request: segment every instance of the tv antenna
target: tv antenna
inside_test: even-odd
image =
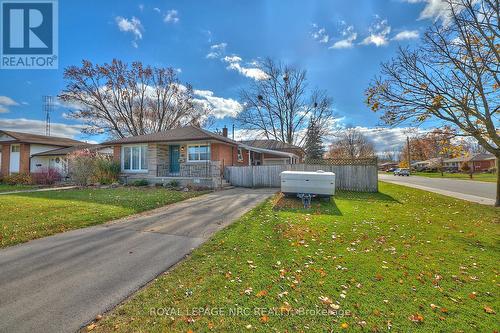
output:
[[[50,136],[50,127],[51,125],[50,114],[53,110],[53,101],[54,97],[52,96],[43,96],[43,110],[45,114],[45,134],[46,136]]]

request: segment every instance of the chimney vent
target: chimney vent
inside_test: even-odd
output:
[[[225,125],[224,128],[222,130],[222,134],[224,137],[228,137],[228,129]]]

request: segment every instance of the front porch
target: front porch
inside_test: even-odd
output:
[[[211,160],[211,154],[210,143],[150,143],[144,146],[145,151],[143,164],[147,167],[135,172],[128,172],[124,171],[122,175],[126,182],[138,179],[145,179],[152,183],[160,183],[167,184],[175,182],[182,186],[186,186],[190,185],[203,187],[218,188],[224,185],[221,166],[223,164],[219,161]]]

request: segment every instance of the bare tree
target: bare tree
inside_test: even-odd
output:
[[[158,68],[144,65],[140,62],[134,62],[130,65],[119,60],[114,59],[110,64],[106,63],[102,65],[92,63],[86,60],[82,60],[82,67],[70,66],[65,69],[64,76],[67,85],[59,97],[62,101],[75,105],[76,109],[72,110],[70,115],[85,122],[84,133],[107,133],[114,137],[123,137],[157,132],[189,124],[201,126],[204,119],[208,118],[206,110],[194,100],[192,86],[180,84],[175,71],[171,68]]]
[[[313,118],[321,136],[326,135],[332,126],[333,115],[331,105],[331,99],[327,97],[325,92],[316,89],[308,90],[306,71],[280,63],[277,63],[270,59],[266,59],[261,65],[261,70],[266,74],[264,79],[253,82],[249,88],[241,91],[241,98],[244,109],[238,116],[238,120],[243,128],[256,131],[261,135],[267,138],[302,146],[305,141],[305,134],[309,121]]]
[[[347,158],[351,159],[371,157],[375,156],[375,150],[371,141],[358,130],[354,128],[349,128],[338,132],[335,136],[336,140],[330,145],[327,157],[332,158]]]
[[[445,0],[449,15],[444,22],[436,22],[425,34],[420,48],[416,50],[400,48],[396,57],[388,63],[382,64],[381,77],[376,78],[367,90],[367,102],[374,111],[384,110],[383,120],[390,124],[396,124],[409,120],[420,123],[428,119],[440,120],[455,127],[458,134],[475,138],[482,147],[500,159],[500,132],[498,128],[500,108],[500,57],[499,0]],[[496,206],[500,206],[500,173],[498,173]]]

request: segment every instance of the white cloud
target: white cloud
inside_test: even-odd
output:
[[[242,109],[241,104],[237,101],[233,99],[229,98],[225,98],[214,96],[213,92],[209,90],[194,90],[194,94],[198,97],[195,101],[208,108],[212,110],[211,114],[215,117],[220,119],[226,117],[235,117]]]
[[[390,34],[391,28],[388,24],[386,19],[383,20],[376,16],[376,21],[369,29],[369,35],[360,44],[367,45],[372,44],[378,47],[380,46],[384,46],[388,44],[388,40],[387,36]]]
[[[45,134],[45,121],[20,118],[16,119],[0,119],[0,128],[7,130],[16,131],[35,134]],[[80,134],[81,134],[82,125],[72,125],[60,123],[51,123],[51,135],[58,136],[73,138]]]
[[[380,155],[386,152],[392,152],[400,150],[405,144],[407,135],[411,137],[416,135],[425,133],[430,130],[426,130],[412,127],[398,127],[394,128],[378,127],[370,127],[356,126],[355,129],[359,131],[369,139],[374,145],[376,153]]]
[[[342,49],[349,48],[353,47],[354,43],[357,38],[357,34],[354,30],[354,26],[350,25],[346,27],[346,23],[342,21],[341,23],[344,27],[341,32],[342,38],[334,43],[333,45],[328,48],[333,49]]]
[[[441,20],[445,25],[450,22],[451,10],[450,4],[444,0],[404,0],[407,2],[412,4],[417,3],[425,2],[426,3],[424,8],[420,14],[418,19],[428,19]],[[453,6],[457,12],[461,11],[462,5],[458,2],[453,2]]]
[[[158,13],[162,13],[161,12],[160,8],[156,7],[155,7],[152,9]]]
[[[206,58],[212,59],[216,59],[221,57],[224,55],[227,45],[227,43],[223,42],[222,43],[211,45],[210,50],[210,51],[206,56]]]
[[[139,4],[138,7],[141,12],[144,10],[144,4]]]
[[[243,75],[247,77],[251,78],[255,80],[262,80],[267,78],[265,72],[260,69],[258,63],[255,61],[242,65],[243,59],[239,56],[234,54],[229,56],[225,56],[227,45],[227,43],[218,43],[220,44],[215,44],[210,47],[210,52],[206,56],[206,58],[213,59],[218,59],[228,64],[226,68],[230,70],[234,70]]]
[[[330,37],[326,31],[326,29],[322,27],[321,28],[316,24],[312,24],[313,29],[311,33],[311,36],[314,40],[319,42],[320,43],[328,43],[330,39]]]
[[[168,10],[164,17],[164,22],[169,23],[178,23],[180,19],[178,13],[178,11],[174,9],[170,9],[172,10]]]
[[[235,62],[241,62],[242,60],[242,58],[238,56],[234,55],[230,56],[226,56],[222,59],[226,62],[232,63]]]
[[[139,46],[138,45],[137,41],[141,39],[142,39],[144,29],[139,19],[133,16],[130,20],[126,18],[120,16],[116,16],[115,20],[120,31],[128,33],[132,33],[134,37],[134,39],[132,42],[133,47],[137,48]]]
[[[415,39],[419,38],[419,31],[417,30],[405,30],[396,34],[392,39],[395,40],[399,41],[404,40]]]
[[[227,56],[222,59],[224,61],[228,64],[227,69],[234,70],[247,77],[251,78],[255,80],[264,80],[268,78],[267,74],[257,66],[255,62],[253,62],[250,65],[255,67],[247,67],[241,65],[242,59],[241,57],[234,55],[229,57]]]
[[[0,96],[0,104],[6,106],[14,106],[20,104],[11,98],[7,96]]]
[[[20,104],[8,96],[0,96],[0,113],[5,113],[9,112],[9,106],[16,106]]]

